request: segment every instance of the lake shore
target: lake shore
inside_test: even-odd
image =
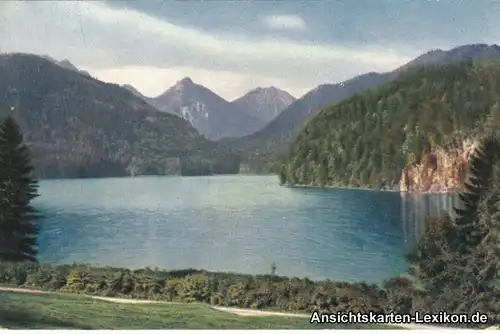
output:
[[[326,189],[349,190],[357,190],[379,192],[383,192],[400,193],[401,195],[424,194],[436,195],[441,194],[443,195],[448,194],[453,194],[457,191],[402,191],[399,189],[394,189],[384,188],[378,189],[363,187],[356,187],[334,186],[331,185],[319,186],[295,184],[293,185],[282,185],[285,187],[293,189],[293,188],[316,189]]]
[[[209,177],[220,177],[237,175],[246,177],[265,176],[277,176],[277,174],[264,174],[244,172],[246,173],[228,174],[200,175],[176,175],[172,174],[160,175],[147,175],[125,176],[94,177],[86,178],[61,177],[59,178],[40,178],[40,180],[69,180],[92,179],[109,179],[152,178],[166,177],[173,178],[186,178]],[[281,185],[288,188],[322,189],[356,190],[370,191],[389,192],[404,194],[452,194],[457,191],[402,191],[397,188],[379,188],[379,189],[364,187],[350,187],[334,185],[329,185],[321,186],[297,184],[289,185]]]

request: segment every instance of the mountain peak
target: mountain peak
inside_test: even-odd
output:
[[[72,70],[78,72],[79,72],[79,69],[67,59],[63,59],[62,61],[56,61],[56,64],[66,69]]]
[[[256,131],[262,127],[262,122],[258,119],[242,113],[235,112],[233,106],[227,101],[209,89],[199,84],[193,82],[190,77],[185,77],[159,96],[152,99],[151,102],[155,107],[161,111],[172,113],[187,120],[202,134],[207,138],[215,140],[225,137],[234,137],[243,136]]]
[[[260,87],[260,86],[255,89],[252,91],[259,92],[281,92],[282,90],[274,86]]]
[[[253,94],[281,94],[290,95],[289,93],[278,88],[274,86],[268,86],[264,87],[260,86],[250,91],[246,94],[244,95]]]
[[[288,93],[274,86],[267,87],[258,87],[252,90],[243,96],[231,102],[235,107],[248,115],[259,118],[262,122],[267,124],[279,114],[283,110],[295,101],[295,97]]]
[[[64,65],[74,66],[68,59],[64,59],[60,61],[59,64]]]
[[[184,78],[177,82],[177,85],[187,86],[194,85],[194,83],[190,77],[184,77]]]

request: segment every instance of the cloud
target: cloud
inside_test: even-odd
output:
[[[187,69],[195,82],[203,78],[210,78],[206,84],[209,88],[220,87],[218,92],[229,99],[242,94],[260,80],[299,95],[321,83],[344,80],[357,74],[372,71],[385,71],[396,67],[409,60],[409,56],[392,51],[364,46],[355,49],[334,45],[327,45],[266,36],[253,37],[227,34],[217,34],[178,25],[133,10],[113,8],[101,2],[70,2],[58,1],[50,2],[9,2],[0,14],[0,45],[3,51],[10,51],[46,54],[58,59],[68,58],[77,66],[89,70],[92,75],[106,75],[107,81],[117,81],[120,77],[118,69],[133,69],[134,76],[128,76],[129,83],[137,87],[150,87],[146,94],[164,90],[170,85],[184,76],[180,72]],[[165,72],[179,77],[164,77]],[[143,76],[136,71],[143,68]]]
[[[307,28],[306,23],[302,17],[295,15],[270,15],[263,18],[263,22],[268,28],[273,29],[282,29],[299,30],[303,30]]]

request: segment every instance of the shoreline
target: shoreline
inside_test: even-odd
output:
[[[290,185],[289,184],[281,186],[292,189],[294,188],[315,189],[326,189],[349,190],[357,190],[377,192],[383,192],[398,193],[402,195],[406,195],[406,194],[410,195],[414,194],[421,195],[427,194],[432,195],[438,195],[442,194],[443,195],[447,194],[451,195],[457,193],[459,190],[450,191],[452,190],[444,191],[402,191],[398,189],[378,189],[362,187],[331,186],[333,185],[318,186],[297,184]]]
[[[153,178],[160,178],[164,177],[173,178],[177,177],[182,178],[210,177],[233,176],[272,176],[277,174],[262,174],[254,173],[256,174],[246,173],[235,173],[233,174],[222,174],[200,175],[186,175],[174,174],[152,175],[134,175],[112,176],[106,176],[98,177],[100,176],[90,177],[39,177],[36,179],[40,181],[63,180],[89,180],[112,179],[130,179]]]
[[[250,177],[255,176],[275,176],[278,174],[264,174],[239,173],[235,174],[225,174],[203,175],[176,175],[172,174],[164,175],[148,175],[126,176],[89,177],[78,177],[80,178],[72,177],[48,178],[40,178],[37,180],[42,181],[83,180],[119,179],[130,179],[153,178],[157,178],[164,177],[173,178],[177,177],[182,178],[211,177],[238,176]],[[298,184],[287,184],[281,185],[277,182],[279,186],[292,189],[294,188],[315,189],[326,189],[349,190],[356,190],[378,192],[385,192],[405,194],[428,194],[432,195],[445,194],[454,194],[458,192],[458,190],[437,191],[417,191],[413,190],[407,191],[403,191],[397,188],[382,188],[380,189],[364,187],[354,187],[335,185],[329,185],[321,186]]]

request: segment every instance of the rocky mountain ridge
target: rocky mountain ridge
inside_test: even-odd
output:
[[[148,101],[159,110],[179,116],[188,121],[195,128],[208,139],[215,140],[225,137],[240,137],[254,132],[265,124],[256,117],[246,114],[235,108],[229,102],[202,85],[194,83],[190,78],[186,77],[181,80],[162,94]]]
[[[126,89],[156,108],[161,111],[169,113],[185,119],[207,139],[216,140],[226,137],[240,137],[251,134],[261,129],[266,125],[284,109],[296,99],[290,94],[274,87],[258,88],[231,102],[224,99],[204,86],[194,83],[191,78],[185,77],[157,97],[147,97],[130,84],[121,85]],[[80,70],[66,59],[58,61],[51,57],[44,54],[44,58],[64,68],[78,72],[85,75],[90,76],[87,72]]]
[[[226,137],[236,138],[251,134],[261,129],[275,117],[295,99],[290,94],[274,87],[258,88],[231,102],[226,100],[202,85],[194,83],[191,78],[187,77],[178,82],[162,94],[153,98],[146,98],[147,101],[161,111],[168,112],[188,120],[198,131],[209,139],[216,140]]]

